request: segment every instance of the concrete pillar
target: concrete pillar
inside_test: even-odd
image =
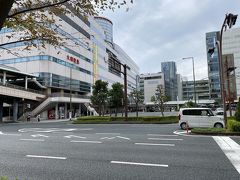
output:
[[[67,119],[67,115],[68,111],[67,107],[67,103],[65,103],[64,111],[64,115],[65,119]]]
[[[63,97],[64,97],[64,90],[62,88],[60,91],[60,96]]]
[[[15,99],[14,101],[13,104],[13,121],[16,122],[17,121],[18,109],[18,103]]]
[[[3,101],[4,100],[0,99],[0,122],[2,122],[3,114]]]
[[[82,116],[81,113],[82,115],[81,108],[81,102],[79,105],[79,114],[80,118]]]
[[[58,102],[55,107],[55,119],[58,119],[58,111],[59,113],[58,108]]]
[[[3,85],[6,85],[6,71],[4,71],[3,74]]]
[[[51,95],[51,88],[47,88],[47,95]]]
[[[26,75],[25,77],[25,89],[29,88],[28,87],[28,79]]]

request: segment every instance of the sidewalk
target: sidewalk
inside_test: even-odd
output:
[[[71,120],[68,119],[60,119],[56,120],[54,119],[55,120],[50,119],[52,120],[46,119],[47,120],[42,120],[39,122],[37,120],[37,118],[33,118],[29,121],[23,121],[11,122],[13,121],[5,122],[0,123],[3,124],[23,124],[38,123],[52,123],[61,122],[66,122]],[[73,117],[72,122],[74,119]]]

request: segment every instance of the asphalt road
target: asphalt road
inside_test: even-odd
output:
[[[238,172],[212,137],[181,136],[172,133],[179,127],[175,124],[171,125],[136,125],[132,124],[112,125],[73,125],[68,122],[42,123],[4,124],[0,125],[0,176],[7,176],[11,179],[23,179],[44,180],[53,179],[86,180],[90,179],[109,180],[127,179],[132,180],[144,180],[151,179],[176,180],[181,179],[188,180],[239,180],[240,176]]]

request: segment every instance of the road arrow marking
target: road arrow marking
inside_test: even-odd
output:
[[[77,138],[86,139],[86,137],[79,136],[73,135],[70,135],[66,136],[63,137],[67,138]]]
[[[48,138],[49,136],[44,135],[40,134],[35,134],[37,135],[30,135],[33,137],[44,137]]]
[[[121,139],[130,140],[130,138],[120,136],[116,136],[116,137]]]

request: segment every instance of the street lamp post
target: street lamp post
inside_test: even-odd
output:
[[[192,59],[193,73],[193,78],[194,92],[194,101],[196,106],[196,89],[195,78],[195,74],[194,61],[194,57],[185,57],[187,58],[182,58],[183,60],[188,59]]]

